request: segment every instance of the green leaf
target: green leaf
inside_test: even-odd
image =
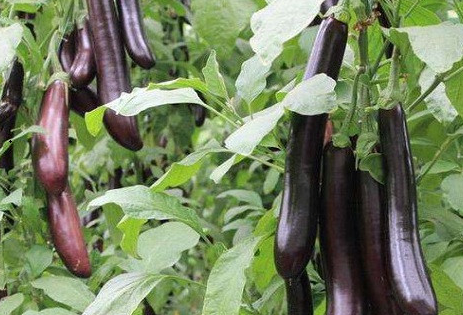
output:
[[[249,104],[259,96],[266,87],[266,79],[269,73],[270,68],[271,64],[264,65],[258,56],[255,55],[241,64],[241,71],[236,80],[235,86],[237,90],[237,94],[242,98]]]
[[[236,40],[243,29],[248,25],[250,17],[257,7],[253,0],[216,0],[212,1],[204,0],[192,0],[193,22],[193,27],[198,34],[209,43],[210,46],[217,51],[219,58],[227,58],[234,49]]]
[[[442,123],[451,123],[458,115],[457,111],[455,110],[446,94],[445,86],[442,82],[429,96],[425,98],[426,106],[437,120]],[[434,80],[436,75],[433,71],[428,68],[426,68],[422,73],[419,80],[419,83],[421,87],[421,91],[426,91],[432,84]]]
[[[86,113],[85,118],[88,130],[92,135],[96,136],[102,127],[102,122],[105,109],[109,108],[124,116],[134,116],[147,109],[169,104],[193,104],[204,105],[204,104],[195,91],[191,88],[181,88],[172,90],[168,90],[141,88],[136,88],[130,93],[122,93],[119,98],[109,103],[99,107],[90,112]]]
[[[431,277],[434,289],[436,293],[439,303],[440,304],[453,310],[458,314],[463,313],[463,292],[448,275],[436,266],[431,266]]]
[[[260,291],[263,291],[270,283],[272,279],[277,273],[274,261],[274,237],[270,237],[261,243],[258,249],[258,252],[252,263],[252,267],[253,277],[256,284]]]
[[[29,310],[22,314],[25,315],[76,315],[76,313],[70,311],[62,308],[49,308],[39,311],[35,311]]]
[[[179,162],[173,163],[169,170],[150,187],[155,191],[162,191],[169,187],[176,187],[185,183],[186,182],[199,171],[205,157],[211,153],[227,152],[217,141],[212,140],[205,145],[205,146],[190,154]]]
[[[31,283],[34,288],[43,290],[45,294],[49,296],[52,299],[79,311],[84,311],[87,306],[94,300],[95,296],[82,281],[74,278],[59,276],[47,276],[35,280]]]
[[[216,58],[216,53],[213,49],[207,61],[206,66],[202,70],[209,92],[215,95],[223,98],[228,99],[228,95],[223,77],[220,72],[219,65]]]
[[[258,237],[251,237],[238,244],[221,255],[214,265],[208,279],[206,293],[203,308],[202,315],[235,315],[239,314],[243,292],[246,281],[245,270],[249,267],[254,256],[254,253],[261,239]]]
[[[24,299],[24,295],[20,293],[19,293],[6,297],[1,300],[0,301],[0,315],[9,315],[23,303]]]
[[[239,163],[245,157],[235,154],[234,155],[222,164],[215,169],[211,174],[209,178],[215,182],[217,184],[219,183],[225,174],[229,171],[231,167],[237,163]]]
[[[308,79],[303,81],[287,94],[281,103],[286,108],[302,115],[317,115],[330,112],[335,109],[337,105],[336,100],[336,95],[334,91],[337,82],[325,74],[318,74]]]
[[[445,82],[446,93],[450,101],[461,117],[463,117],[463,72],[461,72],[454,76],[449,80]],[[459,69],[463,66],[463,62],[460,62],[455,65],[454,70]]]
[[[181,258],[182,252],[196,246],[199,240],[199,234],[185,224],[177,222],[168,222],[156,228],[151,229],[141,234],[138,243],[138,250],[141,260],[130,258],[125,265],[125,270],[151,273],[158,273],[165,269],[174,265]]]
[[[383,166],[382,155],[379,153],[374,153],[370,154],[360,161],[359,168],[360,170],[364,171],[368,171],[373,178],[377,181],[381,183],[384,183],[384,174],[382,164]]]
[[[13,204],[17,206],[22,206],[23,190],[24,189],[20,188],[18,189],[17,189],[1,200],[0,205],[2,205]]]
[[[272,169],[269,170],[266,176],[266,178],[263,185],[263,191],[265,195],[270,194],[275,188],[279,181],[280,175],[280,173],[276,170],[272,168]]]
[[[217,198],[225,198],[232,197],[242,202],[244,202],[256,207],[263,208],[262,201],[262,200],[259,194],[253,191],[234,189],[236,190],[230,190],[223,192],[216,197]]]
[[[249,120],[242,126],[230,135],[225,141],[226,148],[233,152],[246,156],[250,155],[265,136],[273,130],[284,113],[283,107],[281,103],[277,103],[277,104],[253,115],[253,119]]]
[[[203,92],[207,92],[207,86],[204,82],[197,78],[177,78],[177,79],[170,81],[163,82],[157,83],[150,83],[148,89],[157,89],[155,88],[164,89],[173,89],[186,88],[190,87],[196,90]]]
[[[442,264],[442,268],[445,273],[451,278],[460,289],[460,293],[463,288],[463,257],[459,256],[461,257],[455,257],[449,258]],[[461,298],[461,293],[460,296]]]
[[[431,168],[428,172],[428,174],[439,174],[448,172],[456,170],[460,167],[457,163],[450,161],[442,160],[438,160]],[[431,162],[427,162],[421,169],[421,170],[425,170],[429,166]]]
[[[32,277],[35,278],[41,275],[41,274],[47,267],[51,265],[53,258],[53,252],[47,247],[40,245],[33,245],[25,255],[27,262],[27,268]]]
[[[134,257],[138,257],[137,249],[138,237],[142,226],[146,223],[147,219],[139,219],[131,218],[127,216],[124,216],[117,226],[118,229],[123,232],[122,241],[121,239],[120,245],[123,251],[130,255]]]
[[[4,71],[11,65],[16,53],[16,49],[21,41],[23,34],[23,29],[19,23],[15,23],[7,27],[0,28],[0,50],[2,53],[0,57],[0,72]]]
[[[454,174],[445,178],[442,182],[441,187],[444,193],[444,197],[449,203],[451,207],[457,210],[463,210],[463,193],[462,195],[463,187],[463,174]]]
[[[316,0],[312,1],[300,0],[274,0],[265,7],[253,15],[251,19],[251,28],[255,35],[250,39],[250,43],[253,49],[265,65],[271,64],[280,54],[283,50],[283,44],[297,35],[308,26],[320,11],[320,5],[325,0]]]
[[[136,186],[128,187],[117,189],[109,190],[102,196],[96,198],[88,204],[87,210],[95,209],[109,203],[117,204],[127,216],[137,219],[176,220],[187,224],[200,234],[203,235],[202,228],[195,210],[183,206],[177,198],[160,192],[153,192],[149,187],[138,185]]]
[[[123,315],[132,314],[145,297],[152,291],[154,287],[160,283],[164,279],[168,277],[164,275],[157,275],[141,273],[129,273],[125,274],[122,274],[112,279],[105,284],[94,301],[91,304],[82,315]]]
[[[456,62],[460,61],[463,57],[463,24],[454,24],[447,22],[437,25],[418,27],[408,27],[395,29],[391,29],[391,33],[396,32],[408,34],[409,41],[416,56],[430,67],[435,73],[444,73],[451,69]],[[433,46],[433,49],[429,49],[430,42]]]

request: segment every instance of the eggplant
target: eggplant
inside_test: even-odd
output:
[[[70,272],[79,277],[86,278],[90,277],[92,272],[88,254],[84,240],[76,204],[72,195],[69,185],[67,185],[64,191],[56,195],[47,193],[48,214],[49,226],[53,242],[57,252],[64,264]]]
[[[276,234],[275,249],[275,262],[278,273],[285,279],[298,277],[304,270],[312,255],[317,231],[317,225],[320,208],[320,177],[321,161],[327,115],[305,116],[294,113],[291,122],[291,129],[287,149],[287,154],[284,178],[284,188],[279,220]],[[306,69],[305,80],[317,74],[324,73],[336,80],[340,70],[347,41],[348,29],[347,25],[330,16],[322,22]]]
[[[144,69],[151,69],[155,64],[155,59],[151,50],[148,44],[148,41],[144,29],[140,5],[138,0],[117,0],[117,4],[122,31],[123,40],[128,53],[132,60]]]
[[[386,246],[387,261],[386,270],[395,296],[399,306],[406,314],[436,315],[438,311],[436,297],[426,267],[420,243],[417,210],[417,195],[412,155],[410,146],[405,114],[401,104],[397,105],[391,109],[380,109],[378,119],[381,149],[383,156],[383,167],[385,172],[387,213]]]
[[[35,133],[32,139],[32,161],[37,178],[47,192],[51,194],[59,194],[66,189],[68,172],[68,128],[69,124],[68,91],[67,84],[60,80],[55,80],[48,87],[43,97],[37,124],[45,129],[45,134]]]
[[[9,76],[5,83],[2,94],[0,108],[0,126],[4,126],[13,116],[15,116],[18,109],[22,102],[23,85],[24,75],[24,69],[21,63],[16,59],[13,62]]]
[[[73,61],[71,66],[69,70],[70,79],[73,86],[78,87],[84,87],[91,83],[96,73],[96,68],[93,49],[90,32],[90,28],[88,20],[86,19],[82,27],[77,32],[77,47]]]
[[[377,315],[402,315],[396,301],[387,275],[386,266],[385,230],[386,230],[386,209],[383,186],[374,179],[368,172],[358,171],[357,175],[358,203],[358,213],[357,217],[360,249],[361,249],[361,257],[365,280],[366,291],[372,308]]]
[[[63,69],[68,74],[71,68],[75,57],[76,47],[76,32],[75,28],[72,32],[64,36],[62,42],[61,42],[58,54],[59,60]]]
[[[73,89],[69,89],[69,98],[70,108],[75,112],[81,116],[84,117],[86,113],[95,109],[99,106],[98,97],[96,93],[92,88],[88,87],[82,87],[84,88]]]
[[[320,246],[325,278],[327,309],[326,315],[367,315],[367,299],[365,295],[363,284],[363,274],[358,257],[360,256],[357,239],[355,212],[355,158],[351,148],[336,148],[331,141],[326,147],[323,157],[322,202],[322,209],[320,217]]]
[[[120,97],[123,92],[130,92],[131,89],[128,69],[126,63],[125,54],[120,34],[121,32],[117,18],[115,5],[112,0],[87,0],[87,5],[89,12],[89,18],[96,63],[97,67],[97,90],[100,104],[106,104]],[[144,146],[140,135],[136,118],[119,115],[113,110],[109,109],[105,111],[104,119],[104,123],[109,133],[117,143],[132,151],[138,151]]]
[[[286,288],[288,311],[288,315],[306,315],[313,314],[313,309],[311,293],[310,283],[307,272],[303,271],[299,277],[285,279],[285,284]]]

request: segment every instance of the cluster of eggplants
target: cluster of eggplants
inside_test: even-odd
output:
[[[313,314],[310,299],[310,286],[305,269],[313,253],[318,223],[320,227],[320,243],[323,273],[326,285],[327,307],[326,315],[396,314],[437,315],[437,304],[420,248],[416,207],[417,203],[412,161],[403,109],[399,105],[390,110],[379,110],[379,127],[386,179],[385,189],[366,172],[355,170],[355,158],[352,148],[336,148],[330,140],[332,125],[327,120],[327,115],[303,116],[293,113],[287,151],[283,196],[275,243],[275,262],[278,273],[285,279],[289,315]],[[331,17],[322,21],[306,71],[305,78],[309,78],[318,73],[325,73],[336,80],[340,69],[348,33],[347,25]]]

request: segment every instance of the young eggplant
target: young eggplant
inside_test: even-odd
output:
[[[127,66],[117,18],[115,5],[112,0],[87,0],[92,37],[97,68],[97,88],[100,104],[106,104],[118,98],[124,92],[131,92],[129,74]],[[137,151],[143,147],[143,143],[138,128],[136,117],[129,117],[116,114],[114,110],[109,109],[105,111],[104,122],[108,131],[115,141],[124,147],[130,150]]]
[[[87,278],[91,276],[91,267],[81,228],[80,220],[75,202],[68,184],[64,191],[56,195],[47,193],[48,213],[49,226],[54,246],[61,259],[69,271],[78,277]]]
[[[402,315],[394,296],[387,276],[386,265],[386,258],[385,237],[384,232],[386,228],[386,208],[384,202],[384,193],[382,185],[375,180],[368,172],[358,171],[357,176],[358,210],[357,220],[358,224],[359,241],[361,252],[362,265],[365,277],[365,286],[367,295],[376,315]]]
[[[75,57],[76,41],[76,32],[74,29],[72,32],[64,36],[59,49],[58,55],[61,65],[63,69],[68,74],[71,68]]]
[[[123,40],[128,53],[132,60],[144,69],[151,69],[155,64],[155,59],[148,43],[143,25],[143,21],[141,13],[140,5],[138,0],[117,0],[117,5],[119,13],[119,18],[121,23]]]
[[[306,315],[313,314],[313,310],[311,292],[310,283],[307,272],[304,270],[299,277],[285,279],[285,284],[286,288],[288,311],[288,315]]]
[[[93,49],[90,32],[90,28],[88,20],[86,19],[82,27],[77,32],[77,49],[71,66],[69,70],[69,75],[73,86],[78,87],[84,87],[91,83],[96,73],[96,68]]]
[[[320,245],[324,269],[326,291],[327,307],[326,315],[367,315],[367,300],[364,292],[361,265],[358,260],[359,252],[357,245],[357,238],[355,214],[355,158],[351,148],[336,148],[331,141],[326,147],[323,157],[322,204],[322,209],[320,217]]]
[[[279,220],[277,230],[275,246],[275,261],[278,273],[284,278],[293,278],[299,276],[305,268],[312,255],[317,231],[317,225],[320,206],[319,182],[325,130],[327,115],[305,116],[294,113],[291,122],[291,130],[287,147],[287,155],[284,179],[284,188]],[[348,29],[347,25],[330,16],[322,22],[307,67],[305,75],[306,79],[320,73],[324,73],[336,80],[340,70],[347,41]]]
[[[417,194],[413,164],[405,115],[401,103],[389,110],[380,109],[378,118],[379,122],[380,141],[386,178],[387,228],[386,235],[387,271],[392,288],[400,308],[407,314],[434,315],[438,313],[436,297],[427,271],[420,244],[417,211]]]
[[[67,84],[60,80],[55,80],[48,87],[43,97],[37,124],[45,129],[45,134],[35,133],[32,139],[32,158],[35,174],[47,193],[52,194],[59,194],[66,189],[68,172],[68,122],[69,118],[68,97],[68,89]]]

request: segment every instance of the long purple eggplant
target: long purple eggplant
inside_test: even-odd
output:
[[[140,5],[138,0],[117,0],[117,4],[122,31],[122,35],[125,46],[129,55],[133,61],[143,68],[148,69],[152,68],[155,64],[155,59],[148,43],[143,25],[143,20],[141,12]]]
[[[363,276],[361,266],[359,262],[359,252],[356,228],[355,209],[355,158],[351,148],[337,148],[330,142],[326,146],[323,158],[322,203],[322,211],[320,217],[320,245],[324,269],[327,305],[326,315],[367,315],[367,301],[363,286]]]
[[[100,104],[106,104],[118,98],[124,92],[130,92],[130,80],[120,33],[121,32],[117,18],[115,5],[112,0],[87,0],[89,12],[89,18],[97,67],[97,88]],[[126,148],[134,151],[138,151],[143,147],[143,143],[138,128],[136,117],[129,117],[116,114],[114,110],[107,109],[103,120],[108,131],[115,141]]]
[[[86,19],[83,25],[77,32],[77,47],[73,61],[69,71],[70,78],[73,86],[78,87],[84,87],[91,83],[96,73],[96,68],[93,48],[90,31],[89,21]]]
[[[417,195],[413,163],[405,115],[402,106],[399,104],[388,110],[380,109],[378,118],[379,122],[380,140],[386,179],[387,226],[386,235],[387,271],[392,288],[400,308],[407,314],[434,315],[438,314],[436,297],[427,271],[420,244],[417,211]]]
[[[284,179],[284,189],[275,245],[275,261],[278,272],[283,278],[291,278],[298,277],[304,270],[312,255],[317,231],[317,225],[320,208],[320,195],[319,191],[321,162],[327,115],[305,116],[293,114],[291,125],[291,131],[287,148],[287,155]],[[336,80],[340,70],[347,41],[348,29],[347,25],[330,16],[321,24],[305,74],[305,80],[317,74],[324,73]]]
[[[312,298],[311,293],[310,284],[307,272],[303,271],[299,277],[293,278],[285,279],[286,292],[287,296],[288,311],[288,315],[305,315],[312,314],[313,312]]]
[[[46,134],[34,134],[32,141],[32,160],[36,176],[48,194],[59,194],[66,189],[68,172],[68,128],[69,124],[68,91],[67,84],[59,80],[55,80],[47,89],[43,97],[37,124],[45,129]]]

